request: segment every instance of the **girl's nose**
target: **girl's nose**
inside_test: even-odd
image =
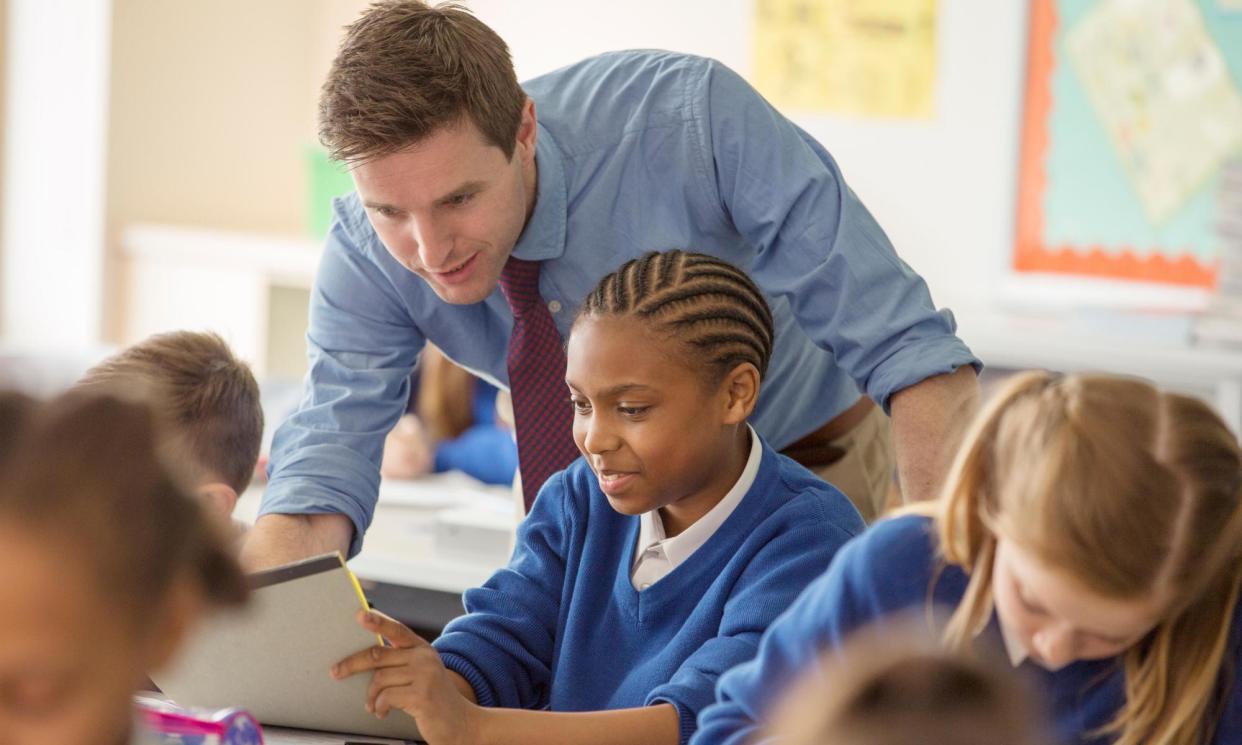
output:
[[[1033,645],[1037,653],[1049,669],[1056,670],[1075,660],[1074,639],[1073,633],[1069,630],[1054,628],[1039,630],[1033,637]]]

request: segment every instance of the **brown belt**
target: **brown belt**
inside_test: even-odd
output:
[[[798,440],[785,448],[780,452],[808,468],[821,468],[834,464],[846,455],[846,449],[830,444],[849,432],[866,418],[876,404],[868,396],[862,396],[853,404],[816,430]]]

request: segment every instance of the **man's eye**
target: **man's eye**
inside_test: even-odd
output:
[[[454,196],[447,202],[451,206],[463,206],[472,200],[474,196],[473,192]]]

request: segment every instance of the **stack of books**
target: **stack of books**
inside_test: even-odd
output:
[[[1242,347],[1242,160],[1234,160],[1223,166],[1220,172],[1216,226],[1220,256],[1216,291],[1207,308],[1194,322],[1192,332],[1195,341],[1199,344]]]

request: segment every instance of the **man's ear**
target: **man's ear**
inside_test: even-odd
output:
[[[238,493],[230,486],[221,482],[209,482],[200,486],[196,491],[196,495],[200,501],[214,516],[219,517],[227,521],[232,514],[238,500]]]
[[[721,389],[724,399],[725,409],[723,423],[728,424],[740,424],[745,422],[756,406],[760,385],[760,375],[757,369],[752,363],[744,362],[739,364],[727,373],[721,384]]]
[[[516,140],[515,154],[522,158],[525,163],[533,163],[536,151],[537,135],[537,120],[534,101],[528,97],[523,105]]]

